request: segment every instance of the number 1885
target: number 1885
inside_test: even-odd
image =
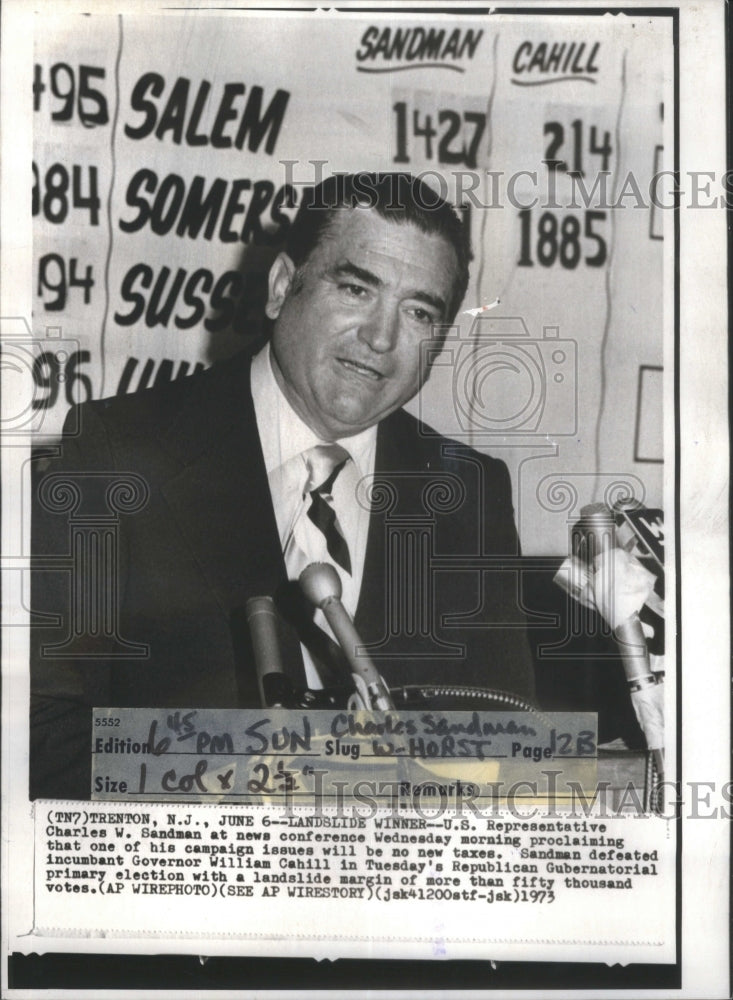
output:
[[[580,214],[585,219],[582,226],[580,217],[574,214],[558,215],[550,210],[541,213],[534,224],[532,208],[519,211],[520,225],[520,249],[519,266],[532,267],[536,260],[542,267],[550,267],[559,262],[563,268],[574,270],[582,260],[588,267],[600,267],[607,261],[607,244],[605,238],[594,228],[606,219],[606,211],[590,210]],[[584,256],[580,238],[589,241],[595,252]]]

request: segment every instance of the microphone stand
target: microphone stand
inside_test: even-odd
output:
[[[312,563],[304,569],[299,578],[304,593],[314,605],[322,610],[349,664],[356,690],[359,707],[373,711],[388,712],[396,709],[388,688],[369,656],[363,653],[357,655],[356,649],[362,643],[351,619],[341,601],[342,590],[340,578],[334,567],[326,563]]]

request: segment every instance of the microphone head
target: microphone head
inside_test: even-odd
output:
[[[580,523],[607,525],[613,522],[613,513],[607,504],[601,502],[599,503],[591,503],[582,507],[580,511]]]
[[[253,616],[259,614],[266,614],[275,615],[275,605],[272,596],[263,596],[253,596],[246,599],[245,607],[247,620],[250,621]]]
[[[342,592],[341,580],[335,568],[331,564],[315,562],[308,565],[301,574],[299,580],[302,589],[307,598],[317,607],[321,607],[329,599],[340,599]]]
[[[592,566],[596,558],[603,553],[616,547],[615,532],[615,519],[612,511],[605,503],[593,503],[580,508],[580,518],[572,528],[572,536],[571,547],[572,553],[588,566]]]

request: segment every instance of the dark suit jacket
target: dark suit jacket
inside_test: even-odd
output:
[[[31,753],[31,796],[88,797],[91,706],[228,707],[259,705],[256,675],[246,644],[233,637],[232,623],[250,595],[287,593],[286,577],[249,388],[249,356],[240,355],[203,373],[136,394],[92,402],[72,411],[66,425],[80,433],[64,439],[63,452],[36,477],[36,513],[33,530],[34,552]],[[534,680],[514,571],[502,570],[502,557],[519,554],[506,465],[434,434],[405,412],[397,411],[379,425],[370,523],[362,587],[355,624],[389,686],[429,683],[488,686],[533,700]],[[296,684],[304,682],[297,632],[286,628],[284,657]],[[94,563],[109,605],[95,604],[92,584],[82,600],[79,583],[91,583]],[[77,485],[71,501],[62,489],[68,479]]]

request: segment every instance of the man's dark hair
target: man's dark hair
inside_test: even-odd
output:
[[[448,241],[456,253],[458,268],[446,319],[452,321],[465,295],[469,279],[470,239],[468,232],[453,207],[422,180],[407,172],[338,174],[307,190],[289,232],[284,248],[297,268],[301,268],[333,224],[338,212],[345,208],[363,207],[372,208],[383,218],[396,223],[411,223],[425,233],[439,235]]]

